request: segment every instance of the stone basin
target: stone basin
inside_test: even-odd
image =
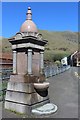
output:
[[[49,85],[49,82],[44,82],[42,83],[34,83],[34,88],[38,90],[43,90],[41,91],[48,89]]]

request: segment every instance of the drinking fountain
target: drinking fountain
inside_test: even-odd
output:
[[[27,14],[26,12],[27,17],[25,21],[22,25],[19,32],[11,38],[9,38],[9,42],[12,44],[13,60],[13,72],[11,76],[10,75],[10,79],[8,82],[6,94],[5,101],[5,108],[16,112],[24,114],[28,114],[35,113],[35,109],[48,103],[49,106],[50,100],[48,94],[49,82],[46,82],[46,80],[44,72],[44,47],[47,43],[48,41],[43,39],[42,35],[38,33],[38,30],[35,24],[32,20],[32,14],[31,9],[29,6],[28,9]]]

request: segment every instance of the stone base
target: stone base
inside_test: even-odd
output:
[[[38,115],[46,115],[51,114],[56,112],[58,108],[55,104],[49,103],[46,104],[41,106],[36,108],[37,109],[32,109],[32,113]]]
[[[45,82],[45,76],[40,74],[39,76],[35,76],[32,74],[33,75],[23,74],[15,74],[10,76],[10,81],[17,82],[21,82],[25,83],[23,82],[28,83],[32,83],[41,82]],[[39,81],[38,82],[38,80],[39,80]]]
[[[5,108],[7,109],[21,113],[24,113],[22,114],[27,113],[27,114],[31,113],[31,111],[32,109],[37,107],[38,106],[46,104],[44,103],[49,103],[49,99],[48,95],[44,97],[41,96],[36,92],[32,83],[30,84],[31,83],[27,83],[13,82],[9,81],[8,84],[6,93],[5,102]]]
[[[5,101],[5,109],[11,110],[21,114],[31,114],[32,113],[32,109],[34,109],[45,104],[50,102],[49,99],[48,100],[42,101],[33,105],[24,104],[12,102],[13,101]]]
[[[17,82],[30,83],[38,82],[37,81],[37,76],[24,74],[14,74],[16,75],[11,75],[10,77],[10,81]]]
[[[45,75],[44,74],[40,74],[39,77],[39,78],[41,82],[45,82]]]

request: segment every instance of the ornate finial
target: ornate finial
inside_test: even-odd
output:
[[[30,6],[29,8],[28,6],[28,10],[31,10]]]
[[[27,14],[27,20],[32,20],[32,14],[31,9],[32,8],[28,7],[28,10],[26,14]]]

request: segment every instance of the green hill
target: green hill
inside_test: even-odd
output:
[[[11,44],[8,40],[7,38],[2,38],[0,41],[0,48],[2,44],[2,52],[11,52]]]
[[[55,61],[56,58],[60,59],[64,57],[64,56],[68,56],[69,55],[78,49],[78,34],[73,32],[68,31],[62,32],[56,32],[44,31],[40,30],[39,32],[43,34],[44,35],[42,36],[48,40],[48,44],[45,49],[46,49],[45,52],[45,59],[48,59],[53,60],[54,59]]]
[[[55,32],[43,30],[38,30],[40,31],[38,32],[42,34],[44,39],[48,40],[48,43],[45,47],[45,54],[44,58],[49,60],[53,60],[53,59],[55,60],[56,58],[61,59],[62,57],[70,55],[72,53],[78,49],[78,34],[70,31],[59,32]],[[7,38],[2,38],[2,40],[1,40],[0,41],[0,49],[1,47],[1,41],[2,41],[2,51],[5,52],[11,52],[11,45],[8,40]],[[0,40],[1,38],[0,36]]]

